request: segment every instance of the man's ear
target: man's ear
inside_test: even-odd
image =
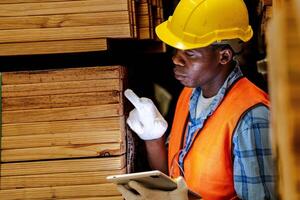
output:
[[[224,49],[223,49],[219,51],[220,59],[220,64],[224,65],[230,62],[233,58],[233,54],[232,50],[231,50],[228,48]]]

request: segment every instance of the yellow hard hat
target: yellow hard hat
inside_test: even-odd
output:
[[[216,42],[225,40],[236,39],[240,39],[245,42],[251,38],[253,34],[252,28],[249,24],[248,14],[246,6],[242,0],[181,0],[177,6],[172,16],[166,21],[156,27],[156,34],[162,41],[169,45],[178,49],[184,50],[204,47]]]

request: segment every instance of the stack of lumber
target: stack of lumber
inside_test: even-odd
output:
[[[278,186],[280,199],[296,200],[300,199],[300,142],[300,137],[299,133],[300,123],[300,62],[299,58],[300,52],[300,6],[298,0],[283,0],[273,2],[274,9],[267,36],[268,42],[268,53],[270,82],[270,89],[272,108],[272,135],[274,146],[274,151],[277,157],[278,177]]]
[[[272,16],[272,0],[260,0],[259,7],[258,11],[260,12],[258,13],[261,17],[261,23],[260,32],[262,36],[265,36],[265,34],[267,27],[268,23]]]
[[[162,20],[162,13],[161,3],[153,5],[153,2],[160,2],[163,0],[155,0],[151,1],[141,0],[139,3],[134,0],[0,0],[0,56],[64,53],[84,52],[95,51],[103,51],[108,49],[107,38],[127,38],[148,39],[154,38],[153,23]],[[151,14],[153,9],[159,10],[155,15]]]
[[[105,179],[107,175],[126,173],[126,151],[125,128],[122,96],[124,76],[124,68],[120,66],[108,66],[102,67],[75,68],[54,70],[28,71],[18,72],[6,72],[2,74],[2,122],[0,180],[0,199],[10,200],[17,199],[86,199],[113,200],[122,199],[114,184],[107,183]]]
[[[133,35],[135,38],[142,39],[157,39],[157,37],[155,33],[155,27],[163,21],[163,11],[162,0],[130,0],[130,17],[132,24]]]

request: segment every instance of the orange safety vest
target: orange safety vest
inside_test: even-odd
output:
[[[237,195],[234,189],[233,173],[232,137],[239,120],[247,110],[259,104],[269,105],[268,95],[258,88],[246,78],[240,78],[231,88],[227,93],[221,103],[212,115],[206,121],[201,131],[198,130],[194,135],[192,146],[184,159],[184,176],[188,186],[191,190],[201,195],[204,200],[223,200],[236,199]],[[178,100],[170,137],[168,159],[169,172],[171,176],[176,177],[181,174],[178,163],[178,155],[183,146],[185,133],[189,114],[189,103],[192,92],[192,88],[184,88]]]

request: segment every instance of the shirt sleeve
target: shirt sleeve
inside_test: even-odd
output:
[[[274,168],[274,164],[272,156],[269,128],[269,109],[263,105],[259,105],[246,112],[240,120],[234,133],[233,138],[233,153],[234,167],[233,171],[234,175],[234,184],[235,190],[239,198],[244,200],[253,199],[257,200],[276,199],[274,184],[275,183]]]

